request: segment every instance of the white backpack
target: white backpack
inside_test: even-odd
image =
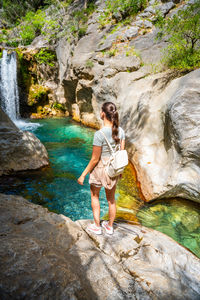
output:
[[[100,130],[100,131],[103,135],[111,151],[111,155],[109,160],[106,165],[105,170],[109,176],[110,178],[115,177],[123,173],[125,166],[129,165],[128,164],[128,155],[126,150],[121,150],[118,146],[118,151],[115,146],[115,152],[113,149],[106,136],[103,131]],[[116,145],[119,146],[121,145]]]

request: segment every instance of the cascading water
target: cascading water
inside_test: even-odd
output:
[[[20,115],[19,110],[19,97],[17,79],[17,65],[16,52],[8,53],[7,50],[3,50],[3,54],[2,58],[0,62],[1,67],[0,65],[1,78],[0,85],[1,101],[1,105],[3,109],[10,118],[14,121],[18,119],[19,119]]]
[[[21,119],[20,116],[20,108],[19,97],[17,77],[17,57],[16,52],[8,53],[8,50],[3,50],[3,55],[0,61],[0,104],[3,110],[18,127],[23,130],[33,130],[37,128],[41,124],[36,123],[34,124]]]

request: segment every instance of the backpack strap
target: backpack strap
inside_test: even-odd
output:
[[[111,151],[111,153],[115,153],[112,147],[107,138],[105,134],[101,129],[100,131],[103,135]]]

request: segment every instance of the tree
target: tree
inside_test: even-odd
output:
[[[2,17],[9,23],[13,25],[15,25],[18,20],[25,16],[28,11],[34,11],[34,12],[41,7],[43,7],[46,5],[46,1],[44,0],[0,0],[1,8],[2,6],[3,10]]]
[[[187,5],[184,9],[177,11],[179,12],[170,18],[166,19],[162,18],[160,15],[156,24],[160,29],[157,35],[158,40],[164,36],[168,36],[169,46],[165,50],[165,57],[164,61],[171,67],[180,68],[192,68],[200,66],[200,6],[200,2],[197,0],[195,3]]]

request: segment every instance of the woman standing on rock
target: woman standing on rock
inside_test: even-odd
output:
[[[102,229],[100,225],[100,210],[99,195],[101,187],[105,187],[106,196],[109,206],[109,221],[103,221],[102,225],[105,229],[106,233],[113,234],[113,224],[116,214],[116,209],[115,194],[116,186],[119,176],[113,177],[115,178],[110,178],[105,171],[104,166],[109,159],[111,152],[107,143],[104,136],[105,135],[114,150],[116,145],[120,144],[122,151],[125,147],[125,135],[123,129],[119,125],[119,119],[117,110],[115,104],[111,102],[105,102],[102,106],[100,116],[103,121],[103,125],[102,129],[97,131],[94,135],[93,144],[93,150],[91,159],[89,163],[81,175],[78,179],[78,183],[82,185],[87,174],[90,172],[89,180],[91,193],[91,204],[93,212],[94,220],[94,224],[91,224],[86,228],[90,231],[96,234],[102,234]]]

